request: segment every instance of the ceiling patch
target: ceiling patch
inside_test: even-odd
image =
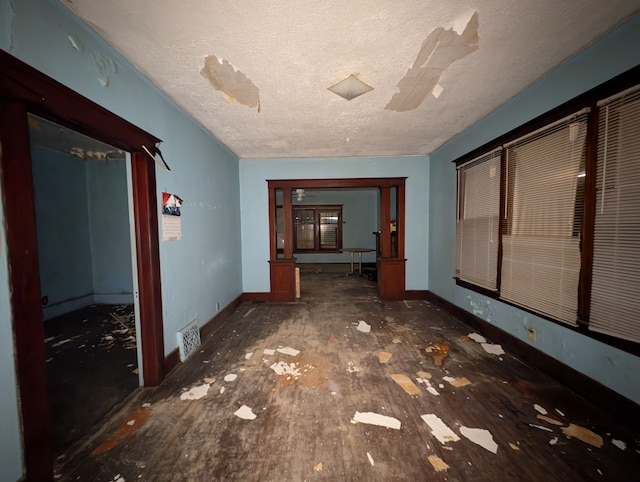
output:
[[[423,42],[420,50],[413,64],[398,83],[399,92],[395,93],[385,109],[400,112],[413,110],[420,106],[429,93],[434,93],[434,97],[438,97],[442,91],[442,87],[435,89],[443,72],[454,62],[463,58],[478,49],[478,32],[479,24],[478,13],[474,12],[462,32],[458,33],[460,29],[459,22],[455,22],[457,26],[447,29],[439,27],[432,31]]]
[[[221,91],[225,100],[230,103],[235,100],[241,104],[251,107],[257,107],[259,113],[260,109],[259,90],[245,74],[235,68],[226,60],[219,61],[215,55],[210,55],[205,58],[205,62],[201,74],[208,79],[212,86],[216,89]]]

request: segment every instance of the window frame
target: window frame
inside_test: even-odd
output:
[[[311,205],[301,204],[299,205],[292,205],[293,251],[294,254],[330,254],[341,253],[343,244],[343,204],[325,204]],[[296,211],[304,211],[314,211],[313,234],[313,248],[309,249],[302,249],[297,247]],[[336,223],[337,228],[336,241],[336,248],[324,249],[321,246],[321,228],[322,224],[329,224],[320,222],[320,211],[336,211],[338,214],[338,219]],[[276,252],[282,253],[284,248],[278,247]],[[277,210],[283,210],[283,206],[277,205]]]
[[[501,284],[500,273],[502,269],[502,227],[500,228],[499,253],[496,268],[498,272],[498,289],[494,291],[478,286],[454,276],[456,285],[460,286],[542,318],[635,355],[640,355],[640,343],[635,342],[589,330],[589,312],[592,282],[596,187],[596,167],[598,147],[598,102],[640,84],[640,65],[625,72],[494,139],[458,158],[453,161],[458,168],[492,151],[554,123],[582,109],[590,109],[587,122],[587,130],[583,205],[582,214],[582,227],[580,235],[581,257],[578,290],[577,326],[573,326],[539,312],[501,298],[500,294]],[[501,220],[505,208],[506,162],[506,150],[502,149],[502,176],[500,202],[501,206]],[[459,201],[461,193],[456,194],[456,202]],[[459,213],[457,205],[456,218]]]

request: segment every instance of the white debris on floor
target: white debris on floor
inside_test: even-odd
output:
[[[543,407],[537,404],[534,404],[534,409],[538,412],[543,415],[547,415],[548,413],[548,411]]]
[[[479,343],[487,343],[487,342],[486,338],[481,335],[477,333],[471,333],[467,335],[469,338]]]
[[[271,356],[275,354],[275,349],[264,349],[263,352],[264,355]]]
[[[357,327],[357,330],[365,333],[369,333],[371,330],[371,326],[364,321],[363,320],[359,320]]]
[[[367,452],[367,456],[369,461],[372,466],[376,465],[375,464],[373,458],[369,452]]]
[[[491,434],[488,430],[484,429],[476,428],[472,428],[461,426],[460,429],[460,433],[467,438],[478,445],[493,453],[497,453],[498,447]]]
[[[432,435],[434,435],[439,442],[444,445],[448,442],[455,442],[460,440],[457,434],[454,433],[439,417],[434,414],[426,414],[421,416],[424,422],[430,427]]]
[[[247,360],[251,359],[252,355],[253,357],[253,352],[249,352],[245,354],[245,359]]]
[[[199,399],[203,397],[207,394],[210,387],[209,383],[205,383],[205,384],[192,388],[184,392],[180,396],[180,400],[195,400]]]
[[[612,442],[612,444],[622,450],[626,450],[626,444],[624,441],[613,439]]]
[[[502,345],[497,344],[481,343],[481,345],[486,352],[495,355],[501,355],[506,354],[501,346]]]
[[[249,420],[253,420],[257,417],[254,413],[251,408],[245,405],[242,405],[235,413],[234,411],[234,415],[242,419]]]
[[[283,347],[277,349],[278,352],[287,355],[295,357],[296,356],[300,353],[300,351],[296,349],[289,347]]]
[[[236,374],[228,374],[224,377],[224,381],[228,382],[232,382],[236,380],[237,376]]]
[[[401,427],[401,421],[393,417],[383,415],[372,412],[358,412],[356,411],[351,423],[360,423],[374,425],[399,430]]]
[[[286,362],[281,361],[271,364],[270,369],[274,371],[278,375],[287,375],[292,376],[297,379],[301,374],[300,370],[296,367],[296,363],[287,364]]]

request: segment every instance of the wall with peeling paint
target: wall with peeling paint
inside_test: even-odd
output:
[[[406,270],[406,290],[426,290],[428,277],[428,227],[427,223],[429,208],[428,188],[429,182],[429,159],[425,156],[408,157],[342,158],[277,159],[240,160],[240,174],[242,217],[243,292],[268,292],[270,288],[269,279],[269,265],[268,192],[266,179],[308,179],[382,177],[406,177],[406,240],[405,244]]]
[[[177,347],[176,331],[195,318],[203,325],[216,314],[216,302],[222,308],[241,294],[240,208],[238,173],[238,159],[194,121],[110,46],[79,20],[61,3],[36,0],[0,0],[0,48],[163,140],[162,153],[173,171],[157,170],[157,199],[164,190],[178,194],[184,199],[182,222],[182,241],[160,242],[160,256],[165,346],[167,354]],[[15,403],[16,397],[14,367],[4,231],[0,228],[0,383],[3,387],[0,395],[0,480],[18,480],[22,471],[20,452],[19,418]]]
[[[564,64],[537,83],[445,144],[431,155],[430,170],[429,290],[487,321],[634,401],[640,404],[640,386],[637,382],[637,375],[640,371],[640,358],[634,356],[518,309],[456,286],[453,278],[455,271],[455,233],[456,171],[452,161],[458,157],[622,72],[640,64],[640,15],[636,15],[617,30]],[[530,341],[527,335],[528,326],[536,331],[536,341]]]

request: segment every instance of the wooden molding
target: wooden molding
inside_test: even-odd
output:
[[[246,292],[242,294],[242,302],[268,302],[270,299],[270,292]]]

